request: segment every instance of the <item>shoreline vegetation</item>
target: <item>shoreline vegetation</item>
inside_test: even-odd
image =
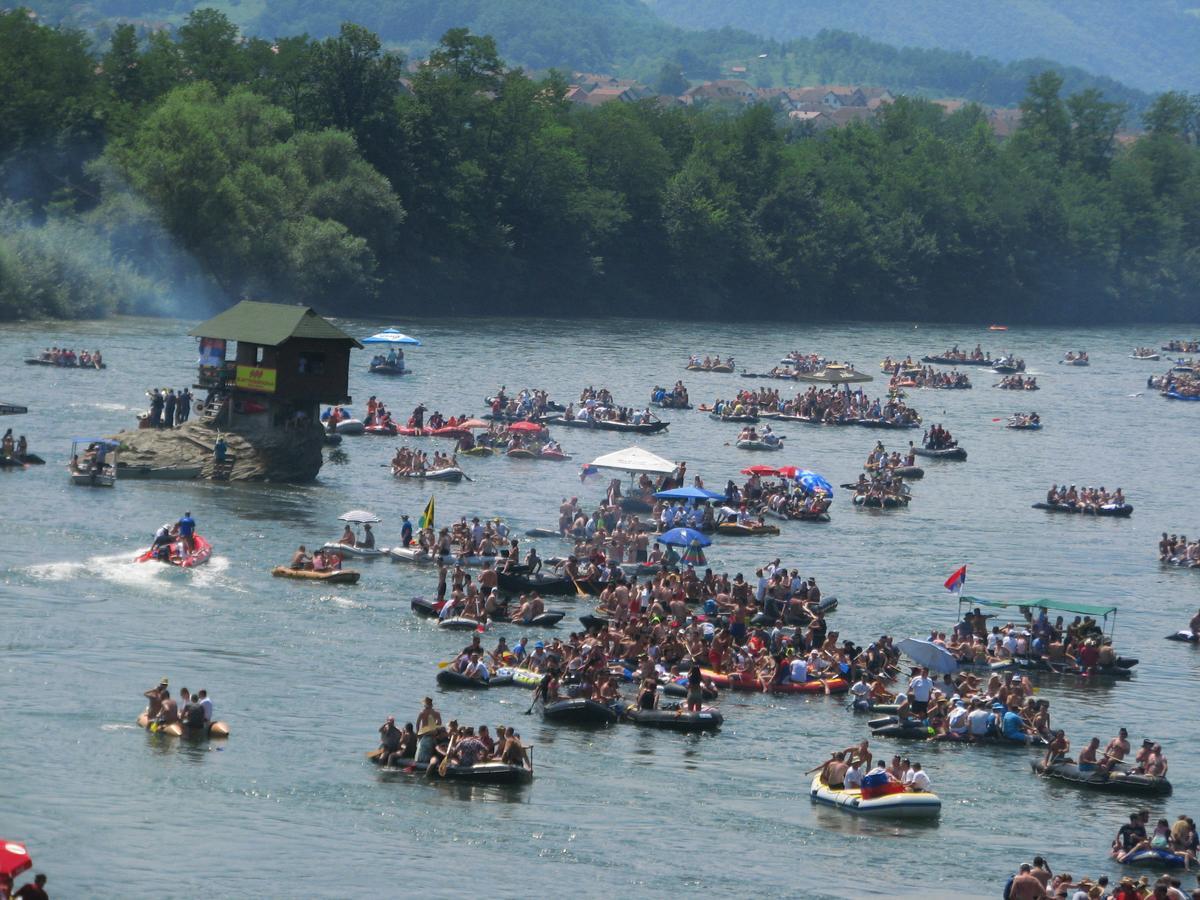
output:
[[[1092,88],[1064,96],[1062,77],[1050,70],[1030,78],[1018,131],[999,143],[977,105],[948,113],[929,101],[900,96],[868,122],[816,132],[763,105],[686,107],[650,100],[582,108],[566,100],[567,78],[555,72],[536,78],[503,63],[491,38],[452,28],[413,74],[367,29],[347,23],[331,38],[244,39],[223,13],[201,8],[174,31],[140,37],[132,26],[119,26],[99,49],[81,32],[40,25],[22,10],[0,13],[0,72],[7,88],[0,100],[0,320],[133,313],[198,317],[243,297],[304,303],[332,315],[674,316],[696,319],[864,320],[1071,323],[1194,321],[1200,299],[1200,97],[1170,91],[1153,99],[1140,117],[1146,133],[1129,144],[1115,137],[1128,111]]]

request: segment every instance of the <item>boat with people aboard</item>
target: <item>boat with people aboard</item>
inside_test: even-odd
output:
[[[1090,361],[1087,352],[1081,350],[1077,352],[1068,351],[1063,360],[1060,360],[1060,364],[1079,367],[1085,367],[1090,365]]]
[[[108,368],[99,350],[90,351],[86,350],[77,351],[67,348],[52,347],[44,349],[38,356],[25,358],[24,362],[28,365],[91,370],[100,370]]]
[[[214,718],[212,701],[206,689],[202,689],[193,694],[185,686],[180,689],[178,699],[172,698],[167,678],[163,678],[158,685],[142,694],[147,700],[147,705],[136,721],[138,726],[151,733],[188,740],[223,739],[229,737],[230,729],[227,723]]]
[[[1019,374],[1013,374],[1005,377],[998,383],[993,386],[1007,390],[1017,390],[1034,391],[1040,389],[1035,376],[1023,376]]]
[[[869,773],[863,777],[859,787],[831,787],[820,772],[815,775],[810,785],[810,797],[815,802],[831,806],[844,811],[872,816],[914,818],[933,818],[940,815],[942,803],[937,795],[927,790],[913,791],[894,779],[887,781],[888,777],[884,769],[882,779]]]
[[[658,408],[687,410],[693,408],[690,402],[688,392],[681,381],[677,381],[670,390],[657,385],[651,390],[650,403]]]
[[[348,407],[342,406],[328,407],[321,415],[320,418],[328,433],[346,436],[353,436],[365,434],[366,424],[363,420],[354,417]]]
[[[890,509],[907,507],[911,499],[911,494],[903,478],[893,470],[885,469],[872,473],[868,479],[867,473],[861,473],[859,480],[852,486],[852,503],[861,508]]]
[[[968,352],[960,350],[956,345],[937,356],[931,355],[921,357],[920,362],[929,364],[942,365],[963,365],[991,367],[995,363],[977,344],[973,351]]]
[[[734,358],[730,355],[723,362],[719,354],[703,357],[693,354],[689,358],[685,368],[689,371],[695,371],[728,374],[735,371]]]
[[[1200,340],[1188,340],[1172,339],[1166,344],[1162,345],[1161,350],[1170,353],[1200,353]]]
[[[397,448],[390,462],[391,476],[396,479],[412,479],[457,482],[467,477],[465,472],[459,467],[456,455],[435,451],[432,456],[423,451],[402,446]]]
[[[793,466],[775,467],[757,465],[741,470],[741,474],[748,475],[750,479],[740,488],[731,482],[726,487],[725,501],[729,507],[747,505],[748,514],[788,521],[830,522],[829,510],[832,504],[833,487],[825,478],[816,473]],[[694,516],[690,523],[694,527],[705,525],[705,518],[702,513],[698,520]],[[779,481],[764,481],[777,476]]]
[[[197,534],[192,534],[189,541],[179,534],[177,528],[171,535],[172,540],[168,543],[161,543],[156,535],[155,545],[137,557],[136,561],[141,562],[155,561],[184,569],[191,569],[208,562],[214,550],[209,542]]]
[[[378,729],[380,745],[365,755],[368,760],[380,767],[380,772],[424,778],[430,780],[476,784],[507,785],[525,784],[533,779],[533,748],[522,743],[520,736],[512,727],[497,728],[494,738],[489,732],[487,725],[476,728],[459,725],[456,720],[444,725],[442,714],[434,707],[432,698],[426,697],[414,723],[406,723],[403,729],[397,726],[393,715]]]
[[[968,376],[964,373],[954,370],[945,373],[928,365],[914,369],[900,369],[892,374],[888,384],[889,390],[898,391],[910,389],[965,390],[973,387]]]
[[[1010,416],[1005,425],[1006,429],[1019,430],[1039,430],[1043,427],[1040,417],[1036,412],[1024,413],[1016,412]]]
[[[864,470],[868,473],[887,473],[912,480],[923,478],[924,470],[916,464],[916,455],[914,445],[910,442],[906,455],[902,457],[899,451],[894,451],[889,454],[881,441],[877,441],[876,445],[869,454],[864,464]]]
[[[1200,540],[1189,541],[1186,535],[1167,534],[1163,532],[1158,546],[1160,562],[1167,565],[1189,568],[1200,568]]]
[[[276,566],[271,571],[272,577],[277,577],[327,583],[348,584],[355,584],[361,579],[361,573],[353,570],[333,569],[322,570],[308,569],[298,569],[291,566]]]
[[[1101,763],[1082,764],[1070,758],[1055,755],[1048,764],[1045,759],[1031,761],[1031,769],[1036,774],[1059,781],[1107,792],[1145,796],[1166,796],[1172,793],[1172,786],[1165,776],[1149,775],[1122,761],[1113,761],[1109,767]]]
[[[1046,501],[1033,504],[1033,508],[1049,511],[1111,517],[1129,517],[1133,511],[1132,505],[1128,504],[1120,487],[1109,493],[1103,486],[1098,488],[1089,486],[1078,488],[1073,484],[1061,487],[1057,484],[1053,484],[1047,493]]]
[[[1134,359],[1152,361],[1156,361],[1160,359],[1160,354],[1149,347],[1145,347],[1139,346],[1134,349],[1130,355],[1130,358]]]
[[[73,485],[95,487],[114,487],[117,477],[119,442],[108,438],[96,437],[77,437],[72,440],[71,454],[68,468],[70,479]]]
[[[855,426],[889,429],[906,429],[919,427],[921,419],[919,413],[894,395],[886,400],[868,398],[864,392],[818,387],[814,385],[799,393],[793,399],[783,399],[778,389],[766,388],[739,391],[732,400],[718,399],[710,406],[701,406],[700,410],[709,412],[712,419],[725,422],[752,424],[765,417],[773,421],[820,425]]]
[[[1012,355],[1005,355],[993,362],[992,370],[998,374],[1013,374],[1025,372],[1025,361]]]
[[[749,425],[742,429],[735,441],[735,446],[739,449],[757,451],[778,451],[783,449],[783,442],[786,436],[776,435],[771,429],[770,424],[764,424],[761,433],[753,425]]]
[[[966,450],[960,447],[949,431],[939,423],[935,425],[924,433],[921,446],[910,446],[910,453],[916,456],[935,459],[958,461],[964,461],[968,458]]]
[[[421,341],[402,333],[398,329],[389,328],[361,340],[361,345],[386,346],[388,351],[375,353],[368,366],[369,373],[378,375],[395,376],[410,374],[412,370],[406,368],[404,346],[421,346]]]

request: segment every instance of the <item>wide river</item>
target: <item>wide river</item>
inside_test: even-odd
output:
[[[678,321],[340,321],[358,337],[393,324],[424,339],[408,356],[416,374],[393,380],[367,374],[368,352],[353,353],[351,387],[359,410],[373,392],[404,418],[415,405],[477,415],[495,387],[543,386],[564,403],[587,385],[608,386],[620,403],[645,403],[650,387],[683,378],[696,404],[764,383],[682,370],[688,352],[721,352],[760,372],[794,348],[852,361],[874,375],[883,356],[937,352],[953,344],[1016,351],[1044,385],[1035,395],[997,391],[991,371],[969,370],[974,390],[910,392],[926,423],[943,422],[970,452],[968,463],[930,463],[907,511],[862,512],[839,490],[830,525],[789,523],[778,538],[719,538],[708,554],[716,570],[747,573],[778,556],[842,599],[830,625],[863,645],[881,633],[915,637],[954,626],[956,604],[941,583],[959,565],[969,563],[968,593],[992,599],[1048,598],[1118,605],[1117,647],[1142,660],[1131,682],[1085,687],[1064,679],[1039,689],[1076,748],[1094,735],[1107,742],[1120,725],[1163,742],[1176,795],[1149,803],[1075,790],[1031,775],[1033,751],[906,745],[924,764],[945,804],[938,825],[873,822],[810,804],[806,770],[868,732],[840,697],[723,696],[724,730],[709,737],[680,736],[623,726],[593,733],[543,724],[521,689],[436,694],[435,666],[467,641],[412,615],[408,600],[434,589],[429,571],[385,561],[364,564],[359,586],[338,588],[272,579],[268,571],[297,547],[339,535],[338,514],[359,506],[378,513],[381,546],[398,537],[400,513],[419,516],[430,490],[391,479],[383,466],[397,441],[348,437],[341,463],[327,462],[317,482],[305,486],[122,482],[114,491],[72,487],[64,470],[72,437],[131,428],[149,387],[190,385],[198,351],[185,322],[129,320],[6,325],[0,335],[0,400],[28,404],[28,416],[4,418],[50,465],[0,473],[4,523],[0,540],[0,833],[26,841],[54,896],[346,896],[484,892],[502,897],[561,889],[582,896],[995,896],[1016,865],[1041,852],[1059,872],[1121,874],[1106,852],[1129,809],[1145,804],[1156,815],[1198,814],[1200,720],[1194,715],[1199,658],[1193,646],[1164,641],[1198,608],[1200,573],[1160,568],[1155,550],[1159,531],[1200,532],[1195,491],[1200,404],[1166,403],[1144,384],[1168,365],[1130,359],[1131,348],[1194,335],[1200,328],[1017,329],[1000,336],[977,327],[701,325]],[[458,789],[382,776],[364,758],[388,713],[409,721],[430,692],[445,715],[470,723],[513,723],[535,750],[536,781],[522,789]],[[503,515],[517,530],[553,524],[563,496],[598,499],[606,479],[579,480],[579,463],[631,443],[618,434],[557,431],[573,463],[467,459],[468,483],[435,486],[439,524],[462,515]],[[134,727],[144,691],[167,674],[173,686],[206,687],[233,734],[226,744],[180,746]],[[669,414],[669,432],[635,441],[718,486],[761,457],[731,447],[736,431],[692,410]],[[877,437],[901,446],[911,434],[782,424],[789,448],[769,461],[807,466],[837,483],[854,479]],[[132,562],[158,525],[190,510],[217,550],[212,563],[189,574]],[[1128,521],[1055,515],[1029,508],[1054,481],[1123,487],[1136,511]],[[49,345],[102,348],[109,370],[81,373],[21,365],[21,358]],[[997,419],[1033,407],[1046,423],[1041,433],[1007,431]],[[1091,368],[1058,366],[1066,349],[1088,349]],[[589,607],[567,598],[565,629]],[[543,556],[565,548],[544,540]]]

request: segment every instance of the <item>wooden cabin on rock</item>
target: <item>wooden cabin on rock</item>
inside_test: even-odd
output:
[[[198,389],[208,392],[201,417],[219,427],[244,432],[317,426],[320,405],[350,404],[348,389],[350,351],[363,345],[308,307],[251,301],[244,301],[191,329],[189,334],[198,338],[200,347]]]

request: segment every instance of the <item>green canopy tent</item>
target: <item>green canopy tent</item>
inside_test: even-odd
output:
[[[1102,628],[1110,639],[1115,628],[1115,620],[1118,607],[1072,602],[1064,602],[1046,599],[1020,600],[1011,601],[989,600],[968,596],[959,596],[958,620],[962,621],[964,605],[977,608],[1018,608],[1023,616],[1035,609],[1051,610],[1102,619],[1104,623]]]

